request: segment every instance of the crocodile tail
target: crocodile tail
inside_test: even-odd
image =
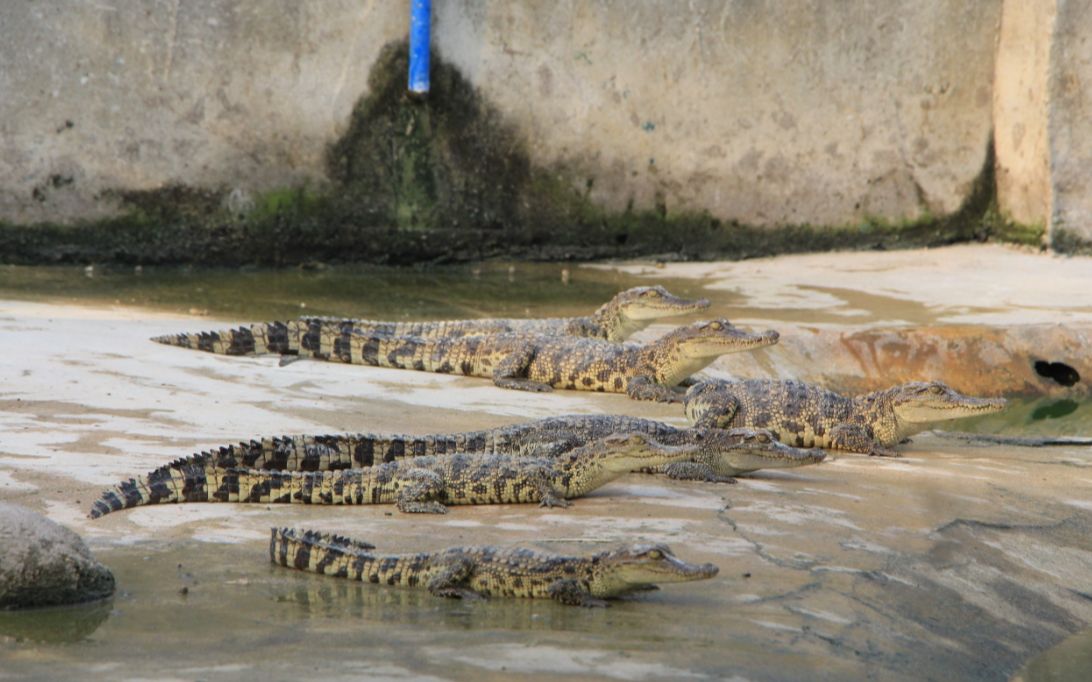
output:
[[[359,577],[359,570],[363,568],[363,562],[373,559],[369,552],[375,549],[374,545],[335,534],[309,530],[275,527],[271,529],[270,556],[272,563],[296,569],[324,573],[328,573],[328,566],[335,565],[348,569],[350,562],[358,567],[355,577]]]
[[[191,502],[226,502],[280,504],[377,504],[388,490],[375,484],[359,471],[281,471],[244,468],[220,468],[207,463],[186,465],[176,468],[164,467],[138,479],[130,479],[104,492],[94,504],[88,516],[93,519],[117,510],[153,504]]]
[[[193,465],[208,465],[219,468],[243,468],[291,471],[312,471],[335,470],[371,465],[354,459],[354,454],[358,452],[362,455],[378,437],[367,434],[352,434],[348,435],[290,435],[260,438],[219,447],[179,459],[159,469],[177,469]]]
[[[210,472],[214,479],[224,478],[227,471],[210,466],[208,458],[199,456],[188,460],[180,460],[172,465],[159,468],[147,475],[135,479],[131,478],[107,490],[95,501],[89,514],[90,518],[95,519],[111,512],[146,505],[192,501],[210,501]],[[216,481],[215,487],[219,489],[225,481]],[[235,476],[235,486],[237,494],[237,476]]]
[[[298,354],[303,339],[315,327],[322,328],[320,321],[302,319],[290,322],[270,322],[243,326],[233,329],[164,335],[151,338],[157,343],[228,355],[249,355],[266,353],[283,354]]]
[[[200,452],[159,467],[149,476],[166,477],[166,470],[200,466],[289,471],[331,471],[374,466],[411,457],[466,453],[493,454],[509,447],[501,429],[490,431],[479,431],[451,434],[423,435],[381,435],[365,433],[329,435],[288,435],[248,440]]]

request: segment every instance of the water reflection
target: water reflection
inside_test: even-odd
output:
[[[113,610],[113,598],[93,602],[67,606],[8,611],[0,611],[0,636],[10,637],[18,641],[25,641],[55,644],[76,642],[87,638],[99,628]]]

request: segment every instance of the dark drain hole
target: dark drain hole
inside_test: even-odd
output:
[[[1073,367],[1061,362],[1050,362],[1038,360],[1034,362],[1034,369],[1039,375],[1053,380],[1063,386],[1074,386],[1080,379],[1080,375]]]

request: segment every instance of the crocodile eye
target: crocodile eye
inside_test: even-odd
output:
[[[663,558],[663,552],[657,549],[653,549],[648,552],[646,556],[651,559],[658,560]]]
[[[758,434],[757,439],[759,442],[764,443],[769,443],[770,441],[770,436],[767,434]]]
[[[709,328],[715,330],[719,330],[723,327],[722,326],[720,322],[714,322],[710,323]]]
[[[939,394],[943,392],[943,390],[941,386],[935,384],[930,386],[930,392],[934,394]]]

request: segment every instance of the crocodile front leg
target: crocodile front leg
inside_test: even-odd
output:
[[[550,476],[548,471],[540,467],[536,467],[533,471],[529,472],[528,477],[531,483],[535,488],[540,499],[539,504],[542,507],[555,507],[566,508],[572,506],[572,503],[557,493],[550,481]]]
[[[549,596],[562,604],[587,607],[608,607],[609,603],[605,600],[593,597],[587,589],[574,579],[562,579],[552,582],[547,589]]]
[[[474,562],[466,557],[459,557],[448,564],[442,571],[431,578],[426,586],[429,592],[435,596],[463,599],[484,599],[482,595],[462,585],[470,576],[474,567]]]
[[[663,472],[671,479],[733,484],[738,482],[734,477],[717,474],[709,464],[696,462],[674,462],[663,467]]]
[[[851,452],[873,456],[899,457],[896,450],[877,444],[870,431],[865,427],[848,424],[839,424],[830,430],[831,447]]]
[[[552,386],[544,383],[532,381],[526,377],[528,369],[535,356],[535,348],[533,344],[525,344],[518,350],[504,357],[493,369],[492,378],[495,385],[505,388],[533,392],[549,392],[553,390]]]
[[[443,514],[447,513],[447,507],[434,498],[442,496],[444,485],[443,479],[438,473],[424,469],[411,469],[400,474],[400,478],[408,479],[408,485],[399,492],[396,502],[398,510],[405,513],[430,513]]]
[[[631,399],[672,403],[679,403],[683,402],[683,396],[675,392],[672,388],[658,383],[650,376],[644,375],[630,378],[626,387],[626,393]]]

